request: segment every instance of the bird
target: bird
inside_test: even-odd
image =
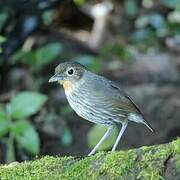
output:
[[[153,132],[156,132],[149,123],[145,119],[142,113],[138,107],[130,97],[123,89],[119,84],[104,77],[96,74],[90,71],[83,65],[77,62],[73,61],[67,61],[59,64],[55,69],[55,73],[49,80],[49,82],[57,82],[63,86],[67,100],[72,109],[81,117],[84,119],[94,123],[103,125],[108,127],[106,132],[97,144],[91,151],[88,156],[94,155],[100,145],[107,139],[112,132],[113,128],[117,126],[121,127],[119,133],[115,142],[112,148],[112,152],[116,150],[117,146],[120,141],[122,136],[126,129],[129,122],[134,122],[143,124]]]

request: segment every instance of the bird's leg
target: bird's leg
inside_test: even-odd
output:
[[[116,148],[125,130],[128,124],[128,122],[124,122],[123,124],[122,122],[122,126],[118,136],[112,149],[112,152],[115,151]]]
[[[109,136],[113,129],[113,126],[109,126],[111,127],[108,127],[108,129],[101,139],[98,143],[92,150],[88,155],[89,156],[93,155],[101,144],[105,141],[103,140],[106,140]]]

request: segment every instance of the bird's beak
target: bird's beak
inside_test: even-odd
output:
[[[55,82],[59,81],[64,80],[64,76],[55,74],[55,75],[50,78],[48,82]]]

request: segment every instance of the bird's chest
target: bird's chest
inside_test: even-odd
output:
[[[75,91],[77,92],[73,91],[75,92],[66,91],[65,93],[68,101],[70,105],[75,111],[78,115],[82,116],[82,112],[83,114],[85,113],[84,110],[86,109],[87,105],[87,101],[88,101],[86,97],[83,97],[83,94],[81,92]]]
[[[89,94],[88,96],[88,92],[80,91],[72,92],[74,93],[66,92],[66,96],[69,103],[72,109],[81,117],[85,119],[96,123],[97,119],[96,114],[97,116],[97,110],[93,100],[92,99],[92,98]]]
[[[87,120],[96,123],[107,124],[111,124],[112,122],[108,121],[109,117],[111,117],[111,113],[104,108],[104,105],[101,104],[96,97],[92,96],[92,91],[84,90],[81,89],[81,92],[78,88],[78,90],[72,92],[68,91],[65,92],[66,94],[67,99],[71,107],[78,115]]]

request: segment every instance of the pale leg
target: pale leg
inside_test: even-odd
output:
[[[111,127],[108,127],[108,129],[101,139],[98,143],[88,155],[89,156],[93,155],[101,144],[105,141],[103,140],[106,140],[109,136],[113,129],[113,126],[109,126]]]
[[[112,152],[115,151],[116,148],[125,130],[128,124],[128,122],[124,122],[123,124],[122,122],[122,126],[118,136],[112,149]]]

